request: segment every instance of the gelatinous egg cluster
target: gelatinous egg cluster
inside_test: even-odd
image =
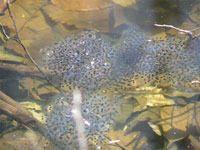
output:
[[[200,86],[198,85],[192,85],[192,81],[197,80],[200,76],[200,63],[199,59],[196,54],[200,51],[199,47],[192,47],[192,40],[188,39],[188,40],[185,41],[177,38],[172,37],[168,37],[164,40],[160,39],[152,39],[152,41],[149,41],[145,46],[146,53],[145,57],[143,57],[140,64],[139,65],[140,70],[140,74],[146,76],[150,75],[153,77],[148,79],[152,80],[156,85],[165,85],[173,87],[180,90],[189,90],[193,88],[199,88],[194,86]],[[192,39],[196,40],[200,41],[198,39]]]
[[[157,39],[151,38],[143,33],[137,27],[132,26],[123,32],[121,38],[117,42],[113,43],[100,32],[93,30],[82,31],[79,35],[71,35],[49,47],[43,50],[44,54],[44,64],[52,73],[51,79],[54,84],[59,86],[66,83],[70,84],[75,87],[83,88],[87,90],[105,87],[106,85],[118,82],[122,84],[122,88],[124,82],[135,83],[137,82],[138,86],[150,83],[158,85],[158,84],[162,85],[166,84],[173,87],[184,90],[184,88],[198,88],[199,85],[190,83],[193,81],[199,79],[200,73],[199,42],[198,38],[183,40],[185,39],[179,39],[175,37],[168,37],[165,39]],[[141,78],[140,84],[136,81]]]
[[[132,89],[138,86],[147,85],[145,84],[164,86],[169,86],[181,90],[200,90],[200,84],[194,84],[195,82],[200,80],[200,42],[199,38],[193,38],[181,39],[174,37],[167,37],[164,39],[160,39],[152,38],[140,31],[137,27],[132,26],[123,32],[120,38],[116,42],[112,42],[101,33],[97,31],[93,30],[82,31],[80,34],[68,36],[62,40],[43,50],[44,66],[51,71],[52,75],[50,78],[53,84],[60,86],[64,84],[68,84],[72,85],[72,88],[77,87],[83,90],[84,89],[82,108],[82,113],[85,120],[86,132],[88,141],[102,141],[104,133],[108,131],[115,117],[119,103],[119,101],[110,99],[106,94],[99,94],[94,91],[103,88],[108,91],[112,89],[120,91],[128,89]],[[71,114],[72,106],[72,97],[70,94],[67,96],[60,96],[52,102],[51,110],[47,114],[47,120],[45,124],[47,128],[47,137],[58,147],[63,150],[71,150],[78,149],[77,136],[73,119]]]
[[[70,94],[68,95],[61,95],[57,96],[47,108],[45,125],[47,130],[46,133],[47,133],[46,137],[56,145],[59,149],[66,150],[71,150],[78,149],[78,145],[76,127],[75,123],[72,116],[72,95]],[[90,144],[98,143],[99,141],[103,141],[105,132],[109,131],[111,125],[114,119],[117,112],[118,102],[116,101],[112,101],[106,96],[101,95],[96,93],[91,95],[83,94],[83,101],[81,106],[81,110],[85,127],[86,135],[87,139]]]
[[[54,84],[59,86],[65,83],[71,84],[73,86],[79,87],[83,87],[88,90],[97,87],[101,87],[109,82],[110,78],[111,68],[112,68],[111,63],[114,58],[114,50],[111,46],[111,42],[105,40],[101,34],[97,31],[85,31],[77,35],[71,35],[49,47],[43,50],[45,53],[44,65],[50,70],[51,70],[53,75],[51,79]]]

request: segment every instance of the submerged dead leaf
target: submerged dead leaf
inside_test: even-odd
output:
[[[42,137],[33,132],[30,132],[28,131],[24,133],[25,132],[21,130],[17,130],[17,131],[9,133],[3,136],[0,140],[0,149],[3,150],[36,150],[45,150],[43,149],[53,150],[53,146],[48,144],[47,146],[46,142],[48,142]]]
[[[0,14],[2,14],[7,7],[6,4],[7,6],[6,1],[8,0],[0,0]],[[16,0],[9,0],[10,3]]]
[[[112,0],[113,2],[123,7],[127,7],[136,3],[138,0]]]
[[[188,18],[188,23],[191,25],[197,25],[197,27],[199,27],[198,23],[200,20],[199,11],[200,13],[200,8],[199,1],[195,1],[195,3],[190,13],[189,14],[190,16]],[[197,33],[199,33],[199,30],[197,30]],[[190,29],[192,29],[191,27]]]
[[[6,50],[11,50],[9,51],[13,52],[22,57],[26,57],[26,54],[23,48],[20,44],[13,40],[9,40],[7,41],[5,46]]]
[[[117,27],[123,24],[130,24],[130,22],[124,14],[124,8],[119,6],[115,6],[114,9],[114,18],[115,22],[114,26]]]
[[[101,31],[108,31],[109,27],[109,19],[111,10],[110,8],[100,9],[102,10],[90,11],[83,12],[75,11],[65,11],[59,8],[52,5],[48,5],[43,8],[42,9],[45,14],[54,21],[60,23],[64,24],[68,26],[73,26],[77,28],[93,28],[97,29]]]
[[[29,61],[27,59],[19,56],[16,56],[12,54],[5,51],[0,51],[0,60],[3,61],[8,61],[21,63],[25,64]]]
[[[20,30],[28,19],[30,19],[30,16],[25,9],[21,7],[15,3],[11,5],[10,6],[10,7],[13,13],[13,17],[14,17],[16,21],[16,25],[18,29],[19,30]],[[7,27],[12,30],[14,29],[13,27],[13,23],[9,15],[8,11],[6,11],[5,15],[0,17],[0,21],[2,24],[2,25]]]
[[[131,134],[125,135],[125,132],[121,130],[115,131],[113,131],[113,130],[109,132],[106,136],[107,137],[109,137],[109,141],[107,138],[106,143],[107,147],[105,147],[105,149],[114,150],[122,150],[122,148],[128,150],[134,148],[132,147],[139,148],[144,144],[146,144],[146,141],[143,137],[142,139],[139,138],[140,134],[140,132],[132,132]],[[138,143],[138,139],[140,139],[140,141]]]
[[[101,9],[109,7],[113,4],[109,3],[111,2],[107,0],[51,0],[52,4],[56,6],[57,7],[64,9],[62,10],[71,11],[92,11]]]
[[[171,90],[165,93],[166,96],[177,97],[183,97],[190,98],[196,95],[198,93],[192,92],[186,92],[174,90]]]
[[[144,110],[145,109],[148,107],[155,107],[162,106],[171,105],[175,104],[174,100],[166,97],[165,98],[164,93],[165,93],[163,89],[151,86],[148,86],[144,87],[136,88],[137,95],[136,92],[133,97],[136,98],[137,101],[139,105],[136,107],[135,107],[133,111],[135,112]]]
[[[46,119],[45,121],[46,118],[45,118],[43,113],[41,112],[42,110],[41,106],[36,103],[32,102],[20,102],[21,105],[29,111],[30,111],[34,118],[35,118],[42,123],[45,123]]]
[[[50,28],[46,22],[45,17],[43,15],[39,10],[35,15],[35,17],[30,19],[26,24],[25,27],[36,33],[38,33],[42,31]],[[39,22],[39,26],[38,24]]]
[[[186,131],[189,125],[192,123],[194,110],[193,111],[194,105],[195,104],[189,104],[184,107],[177,106],[173,107],[164,107],[162,110],[161,108],[161,113],[160,115],[162,120],[164,120],[160,122],[159,125],[162,126],[164,133],[172,129],[170,128],[175,128],[179,130]]]
[[[161,134],[158,132],[161,132],[162,134],[168,141],[169,142],[167,147],[173,146],[172,145],[172,144],[185,138],[186,138],[189,133],[188,128],[196,125],[193,123],[194,117],[194,104],[191,103],[191,104],[186,105],[185,107],[177,106],[167,106],[160,109],[160,115],[159,115],[161,120],[159,121],[157,122],[159,123],[153,124],[158,127],[156,128],[153,126],[150,127],[154,130],[154,132],[159,135]]]
[[[175,102],[171,99],[165,97],[161,94],[156,94],[150,95],[152,94],[148,94],[146,95],[142,95],[134,96],[137,100],[139,104],[140,105],[134,108],[134,112],[141,111],[147,108],[148,107],[164,106],[169,105],[173,105],[174,103]]]
[[[191,143],[191,144],[194,148],[196,150],[200,149],[200,143],[199,139],[194,137],[195,136],[190,135],[188,138],[190,139]]]
[[[53,87],[45,84],[45,82],[34,79],[28,78],[26,78],[20,82],[23,87],[28,90],[29,94],[36,100],[41,100],[41,96],[44,95],[46,95],[54,93],[58,93],[60,92]]]
[[[39,33],[44,30],[50,29],[49,25],[47,24],[46,19],[41,12],[40,9],[43,6],[48,2],[39,0],[32,1],[20,0],[10,6],[11,11],[16,23],[17,28],[19,32],[21,39],[24,43],[24,44],[28,50],[29,46],[33,40],[38,38],[38,33]],[[4,27],[7,34],[11,37],[15,35],[15,33],[13,23],[9,14],[7,10],[4,16],[0,16],[0,21]],[[24,49],[18,44],[17,46],[16,42],[9,40],[6,46],[9,49],[11,49],[21,56],[25,56],[25,53],[20,49]]]
[[[26,101],[28,102],[20,102],[20,103],[24,108],[28,109],[32,109],[37,111],[41,111],[42,110],[40,105],[36,104],[37,103],[30,102]]]
[[[40,11],[40,8],[44,6],[45,4],[46,6],[48,2],[49,3],[48,1],[44,0],[33,0],[35,1],[29,0],[18,0],[20,1],[16,1],[16,4],[20,6],[26,10],[29,15],[33,17],[37,16],[37,15],[36,13]],[[40,23],[39,21],[37,24]]]

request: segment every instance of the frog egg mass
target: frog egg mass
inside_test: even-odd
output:
[[[70,94],[68,95],[60,95],[56,97],[56,98],[52,100],[51,104],[49,104],[49,110],[46,111],[46,120],[45,124],[46,128],[46,137],[55,144],[58,149],[65,150],[71,150],[78,149],[77,132],[75,126],[76,126],[72,116],[72,95]],[[83,100],[81,110],[83,118],[85,125],[85,132],[87,139],[89,143],[98,143],[99,141],[103,142],[104,137],[104,133],[108,132],[114,120],[118,110],[117,108],[119,103],[115,100],[111,100],[106,96],[101,95],[96,93],[92,95],[88,94],[83,95]]]
[[[200,91],[200,85],[192,83],[192,81],[199,81],[200,77],[200,41],[198,37],[194,38],[181,39],[176,37],[168,36],[164,39],[152,38],[140,31],[140,29],[134,26],[129,26],[121,35],[121,37],[115,41],[107,37],[98,31],[94,30],[85,30],[77,34],[70,35],[43,50],[43,65],[51,71],[50,81],[54,84],[61,87],[65,84],[69,84],[73,88],[78,87],[83,93],[83,101],[81,111],[85,121],[86,135],[88,142],[93,143],[97,143],[104,140],[104,133],[109,132],[116,115],[119,110],[120,100],[111,98],[107,93],[100,94],[96,91],[103,89],[109,91],[115,87],[114,89],[119,91],[129,89],[148,84],[162,86],[166,86],[185,91]],[[62,95],[55,97],[51,104],[51,110],[47,111],[45,124],[47,132],[47,136],[59,149],[66,150],[71,150],[78,149],[77,134],[71,112],[72,108],[72,94]]]
[[[150,82],[157,85],[169,82],[169,86],[179,89],[196,88],[200,85],[191,84],[192,80],[199,80],[200,49],[199,38],[195,38],[181,39],[169,36],[164,39],[156,39],[150,37],[142,32],[136,27],[131,26],[123,32],[120,39],[118,41],[114,42],[101,33],[95,30],[90,30],[82,31],[81,33],[68,36],[62,40],[43,50],[44,54],[43,59],[44,57],[43,65],[51,71],[52,75],[50,78],[53,84],[61,86],[63,84],[67,83],[72,85],[72,87],[79,87],[88,90],[99,89],[108,85],[125,80],[128,82],[135,82],[139,77],[147,78],[143,84]]]

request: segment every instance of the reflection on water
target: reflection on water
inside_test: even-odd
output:
[[[33,113],[34,117],[41,121],[44,127],[41,133],[46,139],[40,137],[23,129],[17,129],[21,127],[3,114],[0,118],[1,130],[0,149],[7,150],[11,148],[18,149],[22,146],[25,150],[34,149],[62,149],[70,150],[78,149],[77,133],[71,111],[73,105],[71,93],[76,86],[83,92],[83,99],[81,112],[84,119],[85,127],[89,149],[122,150],[141,150],[146,149],[150,150],[161,149],[177,150],[181,149],[200,150],[199,131],[200,63],[200,54],[199,37],[192,38],[186,35],[180,35],[177,31],[166,29],[168,32],[163,32],[153,26],[154,23],[169,24],[185,29],[191,29],[198,27],[199,15],[199,2],[194,0],[190,1],[184,0],[173,1],[149,0],[127,1],[127,5],[116,0],[112,2],[101,0],[85,3],[86,0],[80,1],[78,5],[72,1],[67,3],[60,0],[48,2],[40,0],[33,1],[17,0],[11,7],[22,39],[36,61],[48,76],[51,82],[50,86],[37,71],[30,68],[31,66],[23,50],[16,42],[6,41],[1,33],[0,74],[1,90],[18,101],[27,103],[20,103]],[[9,36],[14,37],[13,25],[6,10],[4,15],[0,16],[0,20]]]

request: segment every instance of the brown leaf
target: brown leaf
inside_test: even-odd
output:
[[[190,13],[189,12],[189,16],[187,22],[185,23],[187,27],[188,26],[187,23],[189,24],[190,29],[194,28],[199,27],[198,23],[200,20],[199,11],[200,13],[200,8],[199,1],[195,1],[195,4],[194,4],[192,9]],[[199,33],[199,30],[197,30],[197,33]],[[190,27],[193,25],[195,27]]]
[[[175,128],[184,131],[186,131],[189,125],[192,123],[194,110],[193,111],[194,105],[195,104],[189,104],[184,107],[177,106],[175,107],[170,106],[168,107],[164,107],[161,111],[161,117],[163,121],[162,120],[159,124],[162,126],[164,133],[172,129],[170,128]]]
[[[39,10],[35,15],[35,17],[31,18],[25,25],[26,28],[31,29],[29,30],[36,32],[34,33],[38,33],[42,31],[50,28],[46,22],[45,18],[41,12]],[[31,38],[27,38],[25,39],[29,39]]]
[[[5,46],[6,48],[7,49],[8,49],[20,56],[25,57],[26,55],[26,54],[23,48],[20,44],[13,40],[8,40]]]
[[[30,19],[30,16],[25,9],[21,7],[15,3],[12,5],[10,5],[11,11],[14,12],[13,15],[14,19],[15,17],[16,25],[19,31],[21,29],[28,19]],[[13,25],[13,23],[7,10],[5,14],[5,15],[0,17],[0,22],[1,22],[3,26],[7,26],[10,29],[14,30]]]
[[[44,85],[44,82],[37,80],[35,80],[30,78],[26,78],[20,82],[27,91],[28,89],[29,94],[37,100],[41,100],[40,96],[43,95],[53,93],[58,93],[59,91],[54,88],[54,87],[46,85]],[[45,86],[40,86],[43,85]]]
[[[40,0],[29,1],[25,0],[21,0],[14,3],[11,5],[10,6],[11,11],[16,23],[18,29],[20,33],[24,26],[25,24],[27,28],[28,27],[32,26],[31,30],[36,28],[37,26],[37,30],[36,31],[43,29],[45,27],[44,25],[45,19],[43,15],[39,10],[44,4],[45,6],[45,2]],[[8,28],[13,30],[13,23],[8,12],[9,11],[6,11],[4,16],[2,16],[0,17],[0,21],[4,27],[5,26],[8,27]],[[0,4],[1,7],[1,3]],[[34,29],[33,31],[35,31]],[[1,2],[1,0],[0,1]]]
[[[19,56],[16,56],[6,51],[0,51],[0,60],[4,61],[8,61],[17,62],[25,64],[27,63],[27,59]]]
[[[47,14],[53,21],[68,25],[69,26],[74,26],[78,28],[93,28],[97,29],[101,31],[108,31],[109,27],[109,20],[111,8],[107,8],[102,10],[92,11],[83,12],[73,11],[66,11],[59,9],[59,8],[52,5],[48,5],[42,9],[46,15]]]
[[[127,7],[136,3],[138,1],[136,0],[112,0],[113,2],[123,7]]]
[[[51,0],[52,4],[53,4],[57,7],[64,9],[62,10],[73,11],[92,11],[101,9],[109,7],[112,5],[109,1],[105,0]]]
[[[32,0],[22,0],[18,1],[15,3],[25,9],[30,16],[34,17],[36,16],[34,15],[39,16],[35,13],[39,12],[40,8],[44,6],[45,5],[47,5],[48,1],[38,0],[30,1]]]
[[[141,111],[147,108],[148,107],[164,106],[169,105],[173,105],[174,103],[175,102],[171,99],[167,98],[164,96],[162,95],[164,94],[147,94],[145,95],[146,94],[142,95],[134,96],[137,100],[137,101],[139,104],[140,105],[134,108],[134,112]]]
[[[114,16],[115,24],[114,25],[115,27],[119,26],[123,24],[130,24],[130,23],[126,16],[125,16],[123,11],[124,11],[122,7],[116,6],[114,8]]]
[[[144,144],[146,144],[146,140],[143,138],[141,139],[139,138],[140,134],[139,132],[133,132],[130,134],[125,135],[123,130],[114,131],[113,130],[111,131],[105,136],[109,137],[109,141],[108,138],[106,143],[109,144],[109,149],[107,145],[107,147],[105,147],[105,149],[114,150],[119,150],[123,149],[120,147],[124,147],[123,148],[128,150],[131,149],[136,146],[138,148],[142,146]],[[140,141],[139,142],[136,140],[140,139]],[[114,143],[116,140],[116,144]],[[117,145],[118,144],[120,145]]]
[[[30,132],[28,131],[24,133],[25,132],[21,130],[17,130],[17,131],[12,132],[5,135],[0,139],[0,149],[3,150],[23,150],[36,150],[46,149],[51,150],[53,149],[52,145],[46,145],[46,141],[47,142],[44,138],[42,138],[33,132]]]
[[[6,4],[7,6],[6,1],[8,0],[0,0],[0,14],[2,14],[7,7]],[[16,0],[9,0],[10,3]]]
[[[191,142],[191,144],[194,148],[196,150],[200,149],[200,143],[199,139],[195,138],[195,137],[191,135],[187,138],[189,138]]]
[[[134,96],[132,97],[136,98],[137,102],[138,102],[138,106],[133,109],[134,112],[141,111],[147,108],[148,107],[164,106],[169,105],[173,105],[175,100],[165,97],[164,93],[166,92],[161,88],[159,88],[152,86],[143,86],[141,87],[135,89],[137,90],[133,91],[132,92],[132,96],[134,93]]]

